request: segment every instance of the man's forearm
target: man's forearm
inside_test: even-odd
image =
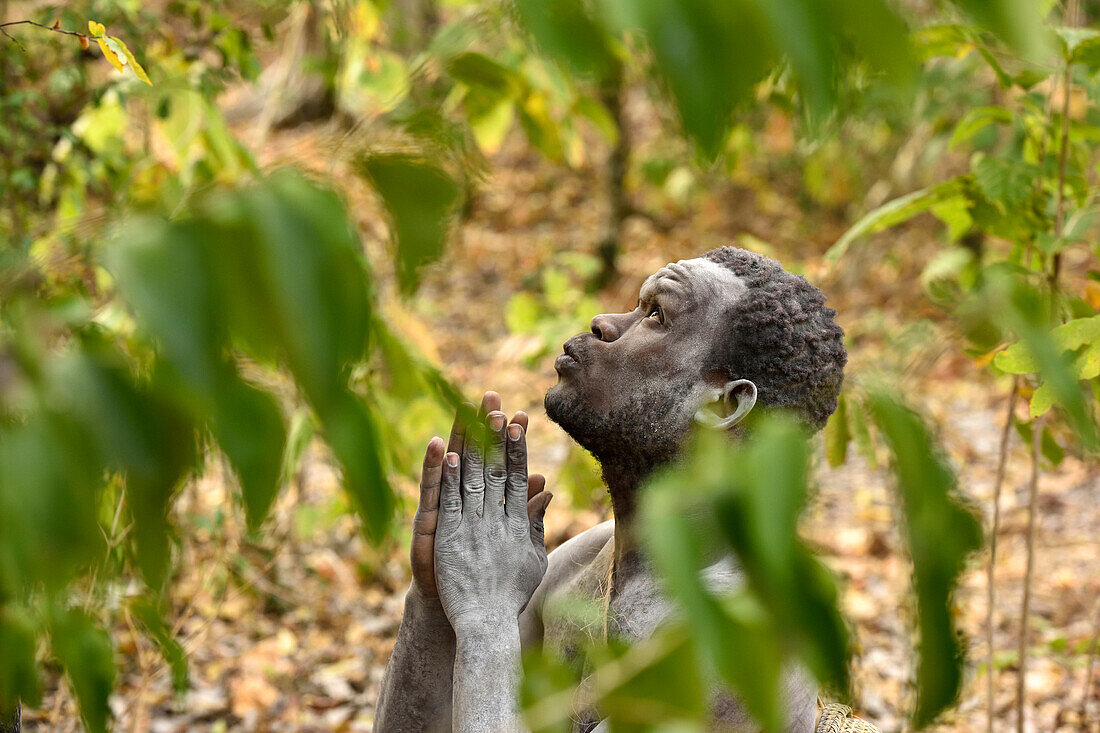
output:
[[[518,711],[518,688],[520,673],[520,642],[518,622],[510,621],[499,624],[480,624],[475,627],[458,630],[454,674],[454,710],[453,717],[455,733],[519,733],[523,730]]]
[[[407,593],[403,617],[394,649],[385,672],[377,705],[374,729],[376,733],[396,733],[428,731],[450,731],[452,715],[452,679],[455,657],[455,634],[438,601],[424,598],[413,585]]]

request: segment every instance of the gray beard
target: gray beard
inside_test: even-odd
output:
[[[605,482],[611,495],[617,517],[633,513],[637,488],[652,471],[677,457],[692,425],[693,411],[687,409],[693,386],[685,384],[651,395],[633,397],[627,405],[613,409],[606,414],[596,414],[583,401],[572,399],[552,389],[545,395],[544,404],[547,415],[599,461]]]

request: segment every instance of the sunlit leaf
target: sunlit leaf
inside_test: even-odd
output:
[[[124,42],[116,37],[109,37],[108,40],[113,50],[125,57],[126,61],[137,77],[139,79],[152,87],[152,83],[144,69]]]
[[[96,41],[105,59],[119,72],[123,72],[125,58],[120,49],[117,51],[111,47],[110,39],[103,37],[97,37]]]
[[[893,200],[864,215],[827,251],[826,258],[835,262],[844,255],[853,242],[861,238],[884,230],[906,221],[938,204],[959,196],[963,190],[962,180],[952,179],[943,183],[919,190]]]

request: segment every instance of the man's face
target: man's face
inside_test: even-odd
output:
[[[727,268],[703,257],[669,264],[646,279],[640,290],[637,308],[626,313],[597,315],[591,322],[591,332],[570,337],[554,365],[560,379],[545,395],[546,414],[600,459],[616,458],[662,461],[672,456],[691,427],[693,414],[705,397],[708,381],[716,377],[703,372],[716,338],[729,328],[721,316],[747,291],[743,281]]]

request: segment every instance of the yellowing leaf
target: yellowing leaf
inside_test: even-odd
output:
[[[1032,418],[1041,416],[1051,409],[1055,400],[1055,393],[1053,388],[1049,382],[1045,382],[1037,388],[1031,398],[1029,409],[1029,413]]]
[[[121,51],[137,78],[152,86],[152,83],[142,66],[136,59],[134,55],[126,45],[126,44],[116,37],[110,37],[108,41],[116,52]]]
[[[123,72],[123,57],[110,48],[106,42],[107,39],[100,36],[96,40],[104,56],[112,66],[116,68],[119,72]]]
[[[98,38],[103,37],[105,33],[105,26],[102,24],[95,21],[89,20],[88,23],[89,32],[93,37]]]
[[[1039,366],[1022,342],[1018,342],[1009,346],[1003,351],[996,354],[993,359],[993,365],[1005,373],[1014,374],[1026,374],[1038,372]]]

